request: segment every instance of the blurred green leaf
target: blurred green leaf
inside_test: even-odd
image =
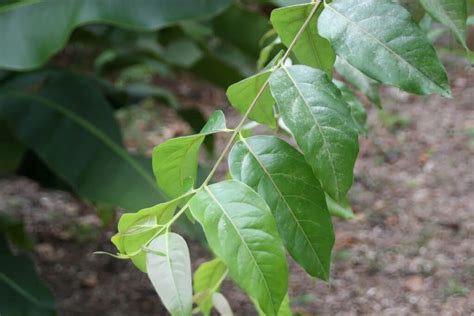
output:
[[[96,86],[82,76],[58,71],[49,71],[43,81],[32,80],[43,75],[37,74],[22,76],[4,85],[0,99],[0,117],[12,132],[24,145],[32,150],[53,171],[80,195],[93,201],[116,205],[133,210],[155,204],[164,198],[157,188],[151,172],[151,163],[148,158],[131,156],[123,146],[119,126],[115,120],[112,109]]]
[[[176,0],[172,1],[158,0],[154,1],[142,0],[129,1],[125,0],[63,0],[61,1],[27,1],[8,5],[0,7],[0,37],[2,41],[2,50],[0,50],[0,68],[19,69],[26,69],[38,67],[64,46],[70,34],[75,27],[90,23],[105,23],[127,28],[152,31],[173,24],[182,20],[213,15],[225,9],[231,2],[230,0],[205,0],[197,2],[192,0]]]

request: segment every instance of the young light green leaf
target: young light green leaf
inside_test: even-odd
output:
[[[152,252],[147,252],[147,273],[154,287],[166,308],[172,315],[183,316],[187,316],[191,315],[192,307],[192,293],[191,266],[189,252],[186,242],[182,237],[174,233],[168,233],[159,236],[151,242],[149,248],[154,251],[165,254],[165,256],[157,255]]]
[[[445,69],[438,59],[435,51],[420,28],[412,19],[409,13],[401,6],[389,0],[334,0],[331,4],[325,3],[325,8],[319,19],[318,24],[321,35],[330,41],[337,54],[368,76],[384,83],[396,86],[406,91],[418,94],[429,94],[436,93],[447,97],[451,96],[449,85]]]
[[[352,91],[349,87],[342,82],[337,80],[333,80],[333,82],[338,88],[341,92],[344,100],[350,107],[351,115],[355,125],[360,135],[364,135],[367,134],[367,114],[364,107],[357,97]]]
[[[282,68],[273,73],[269,80],[272,93],[278,105],[283,121],[295,138],[307,161],[311,166],[317,177],[321,182],[323,189],[327,192],[336,200],[343,199],[351,186],[353,178],[353,168],[358,152],[358,136],[351,116],[349,107],[343,100],[340,92],[330,80],[324,72],[302,65],[298,65],[287,68]]]
[[[242,115],[246,112],[261,89],[271,74],[271,70],[267,70],[245,79],[234,84],[228,88],[226,93],[229,100],[233,107],[235,107]],[[274,101],[268,87],[267,87],[257,101],[253,109],[249,114],[249,118],[263,124],[265,124],[271,127],[275,127],[275,118],[273,110]]]
[[[354,87],[361,91],[369,100],[379,107],[380,107],[381,103],[379,92],[379,83],[365,75],[342,58],[338,57],[336,60],[335,67],[336,71],[350,84]]]
[[[304,156],[290,145],[277,137],[269,136],[256,136],[237,142],[229,156],[229,164],[232,177],[247,184],[264,198],[274,215],[279,233],[286,247],[293,258],[311,275],[325,280],[329,279],[331,251],[334,243],[334,233],[331,219],[326,206],[325,195],[311,168],[305,160]]]
[[[205,315],[209,315],[212,308],[212,297],[215,292],[219,290],[221,284],[227,273],[227,268],[223,262],[217,258],[204,263],[199,266],[194,275],[194,280],[193,284],[195,296],[196,297],[195,301],[198,305],[201,312]]]
[[[278,316],[292,316],[292,314],[290,302],[288,294],[287,294],[284,299],[282,303],[279,311]]]
[[[211,249],[228,267],[230,275],[267,315],[276,315],[287,291],[288,281],[288,269],[282,245],[278,235],[274,219],[264,200],[254,191],[249,187],[241,182],[230,180],[211,185],[195,195],[190,202],[190,207],[194,217],[202,225]]]
[[[326,194],[326,200],[329,212],[331,215],[345,219],[351,219],[355,218],[355,216],[347,198],[346,198],[339,202],[335,202],[330,196]]]
[[[159,187],[171,198],[178,197],[193,187],[196,181],[197,173],[199,149],[204,140],[206,135],[212,134],[222,131],[226,131],[225,117],[222,111],[216,111],[211,117],[200,133],[198,134],[170,139],[156,147],[153,151],[153,170]]]
[[[218,311],[221,316],[233,316],[233,313],[229,303],[225,297],[225,296],[220,293],[214,293],[212,297],[212,300],[214,308]]]
[[[160,229],[159,225],[162,225],[168,222],[172,217],[177,205],[178,201],[169,201],[171,202],[162,203],[149,208],[143,209],[135,213],[127,213],[121,216],[118,225],[118,232],[112,239],[112,241],[116,246],[120,253],[127,255],[132,255],[131,260],[141,271],[146,272],[146,254],[140,250],[158,231]]]
[[[466,22],[468,14],[466,0],[419,0],[427,12],[435,19],[449,28],[453,33],[458,41],[467,49],[468,49],[466,42]]]
[[[328,40],[319,35],[317,27],[317,20],[324,7],[321,5],[311,19],[309,24],[301,35],[293,48],[293,52],[300,63],[323,70],[331,77],[332,71],[336,56]],[[285,7],[273,10],[271,16],[271,22],[284,44],[288,47],[296,35],[303,25],[305,21],[312,12],[316,3],[305,4]]]

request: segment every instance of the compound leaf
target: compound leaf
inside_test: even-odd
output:
[[[317,20],[323,9],[320,5],[310,22],[294,46],[293,52],[300,63],[323,70],[330,76],[332,76],[332,70],[336,56],[328,40],[319,35],[317,27]],[[288,47],[302,26],[314,7],[315,3],[283,7],[272,11],[271,20],[272,24],[280,37],[282,42]]]
[[[202,226],[210,246],[214,252],[228,267],[230,276],[236,281],[253,300],[266,315],[276,315],[283,299],[287,292],[288,280],[288,269],[282,245],[278,235],[274,219],[264,200],[254,191],[249,187],[241,182],[230,180],[211,185],[195,195],[190,202],[190,207],[193,215]]]
[[[331,250],[334,243],[334,233],[331,219],[326,206],[325,195],[318,180],[305,160],[304,156],[290,145],[277,137],[269,136],[255,136],[236,143],[229,157],[229,164],[232,177],[247,184],[263,197],[269,206],[276,220],[278,230],[289,252],[296,261],[311,275],[325,280],[329,280]]]
[[[451,96],[449,85],[445,69],[438,59],[436,53],[423,32],[403,7],[389,0],[336,0],[329,4],[325,2],[325,8],[319,19],[318,24],[321,35],[330,41],[337,54],[368,76],[384,83],[396,86],[406,91],[418,94],[429,94],[436,93],[447,97]]]
[[[152,241],[149,246],[150,250],[147,254],[147,273],[154,287],[168,311],[174,316],[187,316],[191,315],[192,307],[192,290],[191,267],[189,251],[185,240],[177,234],[173,233],[169,233],[159,236]]]
[[[327,192],[336,200],[343,199],[351,186],[353,179],[353,169],[358,152],[358,135],[352,119],[349,107],[344,101],[340,92],[323,71],[306,66],[298,65],[287,68],[283,68],[274,72],[270,78],[270,85],[272,93],[278,105],[283,121],[295,138],[307,161],[311,166],[317,177],[321,182],[323,189]]]

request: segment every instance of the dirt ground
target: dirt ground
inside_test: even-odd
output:
[[[468,66],[458,65],[450,73],[454,96],[452,100],[436,97],[414,97],[391,88],[383,90],[384,110],[369,109],[369,136],[361,139],[361,149],[355,172],[355,183],[350,195],[357,219],[351,221],[335,220],[337,238],[330,282],[326,283],[312,279],[291,262],[290,293],[293,310],[304,315],[474,315],[474,152],[474,70]],[[138,271],[128,262],[92,254],[98,250],[114,252],[109,240],[114,232],[114,223],[104,229],[95,209],[68,193],[46,189],[27,179],[13,177],[0,179],[0,209],[22,216],[35,240],[34,255],[40,274],[55,294],[60,315],[166,315],[146,275]],[[230,116],[229,126],[233,126],[237,116],[228,108],[222,92],[186,78],[179,84],[171,83],[183,104],[202,107],[206,113],[223,106]],[[184,124],[164,115],[156,115],[171,123],[166,129],[146,131],[144,147],[148,149],[163,139],[188,132]],[[227,280],[223,290],[237,315],[256,315],[246,296]],[[210,256],[197,242],[189,241],[195,267]],[[156,122],[149,120],[138,127],[148,129],[146,125],[155,126]],[[139,147],[131,137],[126,143],[132,148]]]

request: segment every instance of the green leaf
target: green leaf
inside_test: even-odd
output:
[[[232,177],[247,184],[263,197],[274,215],[279,233],[291,256],[311,275],[325,280],[329,280],[331,251],[334,241],[334,233],[330,216],[327,209],[324,193],[318,180],[305,160],[304,156],[290,145],[282,140],[272,136],[257,136],[242,140],[236,143],[228,158]]]
[[[123,146],[120,129],[114,117],[114,113],[110,105],[95,85],[84,77],[70,73],[57,71],[51,71],[20,76],[4,85],[0,97],[0,120],[4,121],[11,132],[24,146],[30,149],[57,175],[68,184],[80,195],[95,202],[117,205],[133,210],[153,205],[165,199],[155,184],[148,159],[131,156]],[[37,76],[44,77],[44,80],[38,80]]]
[[[153,170],[159,187],[171,198],[175,198],[181,195],[193,187],[195,183],[197,175],[199,148],[207,135],[226,130],[225,119],[224,115],[222,111],[216,111],[208,121],[199,134],[171,139],[154,148],[153,153]]]
[[[52,294],[39,278],[35,270],[34,264],[27,255],[22,255],[18,256],[12,254],[7,244],[7,241],[1,233],[0,236],[0,314],[5,316],[26,315],[51,316],[55,315],[54,299]]]
[[[292,51],[300,63],[323,70],[331,77],[332,71],[336,56],[329,42],[324,38],[319,35],[317,27],[317,20],[324,7],[321,5],[311,19],[309,24],[299,38]],[[288,47],[295,37],[312,11],[316,3],[307,4],[285,7],[273,10],[271,16],[271,21],[282,41]]]
[[[457,40],[467,49],[468,49],[466,42],[466,22],[468,14],[466,0],[419,0],[427,12],[435,19],[449,28],[454,34]]]
[[[155,1],[141,0],[130,1],[126,0],[64,0],[62,1],[28,1],[13,5],[0,7],[0,37],[2,41],[2,49],[0,53],[0,67],[12,69],[25,69],[37,67],[44,63],[64,46],[72,30],[79,25],[94,23],[104,23],[111,24],[126,28],[152,31],[175,23],[184,20],[216,14],[228,6],[232,2],[228,0],[205,0],[197,2],[192,0],[177,0],[173,1],[159,0]],[[45,19],[45,11],[48,16],[55,18]]]
[[[233,316],[233,313],[229,303],[225,297],[220,293],[214,293],[212,297],[212,300],[214,308],[218,311],[221,316]]]
[[[6,126],[5,123],[0,121],[0,152],[3,152],[0,156],[0,175],[7,173],[12,173],[19,167],[25,152],[25,148],[15,137],[9,130]]]
[[[335,202],[329,195],[326,195],[326,200],[329,212],[331,215],[345,219],[351,219],[355,218],[355,216],[349,203],[349,200],[346,198],[339,202]]]
[[[288,294],[287,294],[284,299],[282,303],[279,311],[278,316],[292,316],[291,306],[290,303]]]
[[[418,94],[429,94],[436,93],[447,97],[451,96],[447,75],[434,50],[423,32],[403,7],[389,0],[335,0],[330,4],[325,3],[325,8],[319,19],[318,24],[321,35],[330,41],[337,54],[368,76],[384,83],[396,86],[406,91]]]
[[[189,251],[185,240],[177,234],[173,233],[169,233],[159,236],[152,241],[149,248],[153,251],[147,254],[147,273],[154,287],[167,310],[174,316],[187,316],[191,315],[192,307],[192,290],[191,267]],[[158,255],[153,252],[162,253],[165,255]]]
[[[233,84],[228,88],[226,93],[229,100],[233,107],[235,107],[242,115],[246,112],[261,89],[265,84],[273,70],[266,70],[243,80]],[[265,124],[271,127],[275,127],[275,118],[273,109],[274,101],[271,95],[269,87],[266,87],[263,93],[259,98],[254,108],[250,113],[249,118],[260,123]]]
[[[278,105],[283,121],[295,138],[306,159],[321,182],[323,189],[327,192],[336,200],[343,199],[351,186],[353,179],[353,169],[358,152],[358,136],[350,112],[349,107],[344,101],[340,92],[323,71],[301,65],[279,69],[270,76],[270,85],[272,93]]]
[[[220,286],[227,273],[227,266],[218,258],[204,263],[199,266],[194,275],[194,280],[193,284],[195,296],[198,298],[195,300],[198,305],[201,312],[205,315],[209,315],[212,308],[212,297],[215,292],[219,291]]]
[[[336,60],[335,67],[336,71],[350,84],[354,87],[361,91],[368,99],[376,105],[380,107],[381,103],[379,92],[379,83],[365,75],[342,58],[338,57]]]
[[[288,269],[284,253],[271,212],[263,199],[254,191],[243,183],[230,180],[207,186],[190,200],[190,207],[194,217],[202,225],[211,249],[228,267],[230,275],[237,283],[256,303],[267,315],[276,315],[287,291],[288,281]]]
[[[171,202],[161,203],[149,208],[143,209],[135,213],[127,213],[121,216],[118,225],[118,232],[112,240],[119,252],[125,255],[134,255],[131,259],[133,262],[141,271],[146,272],[146,254],[141,250],[143,245],[144,247],[161,228],[159,225],[164,225],[171,219],[177,206],[178,201],[169,201]]]
[[[341,92],[344,100],[349,106],[351,112],[351,116],[356,127],[360,135],[364,135],[367,134],[367,114],[364,107],[355,94],[342,82],[337,80],[333,80],[333,82],[338,88]]]

